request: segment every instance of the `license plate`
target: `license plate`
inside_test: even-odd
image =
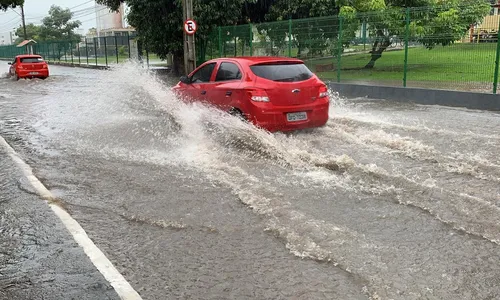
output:
[[[31,72],[28,74],[33,75],[37,75],[40,73],[36,72]]]
[[[302,121],[307,120],[307,113],[305,112],[297,112],[293,113],[287,113],[287,121],[291,122]]]

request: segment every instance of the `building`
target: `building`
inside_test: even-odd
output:
[[[123,22],[125,18],[125,8],[123,4],[121,6],[118,12],[113,12],[106,6],[95,3],[95,5],[97,32],[99,33],[105,30],[116,28],[124,28]]]

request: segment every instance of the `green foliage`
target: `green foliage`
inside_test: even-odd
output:
[[[37,41],[41,39],[39,39],[40,30],[40,26],[35,25],[31,23],[32,24],[27,24],[26,27],[27,39],[32,39]],[[24,31],[22,26],[21,26],[17,28],[15,33],[18,37],[15,41],[16,45],[24,41]]]
[[[150,52],[158,54],[160,58],[165,59],[170,52],[177,58],[182,58],[183,52],[183,23],[182,0],[159,0],[155,1],[145,0],[127,0],[127,4],[130,8],[130,12],[127,17],[128,22],[137,30],[139,36]],[[202,53],[205,51],[210,33],[215,30],[218,25],[229,25],[236,24],[240,18],[243,0],[228,0],[224,1],[196,0],[194,3],[193,11],[198,27],[196,35],[197,39],[197,45]],[[117,9],[122,1],[118,0],[98,0],[99,3],[108,5],[111,9]]]
[[[17,6],[23,5],[24,4],[24,0],[0,0],[0,10],[6,10],[9,8],[14,8]]]
[[[128,48],[125,46],[120,46],[118,51],[119,55],[120,56],[124,56],[128,55]]]
[[[68,9],[63,9],[57,6],[52,6],[49,11],[49,15],[42,20],[42,25],[35,25],[31,23],[26,25],[27,39],[32,39],[38,42],[47,41],[60,41],[77,42],[81,40],[81,36],[73,32],[81,25],[81,21],[71,21],[72,17],[72,12]],[[19,26],[16,30],[16,35],[20,37],[15,41],[18,43],[24,40],[24,31],[22,26]]]
[[[71,21],[73,14],[69,9],[62,9],[61,7],[53,5],[49,11],[49,16],[45,17],[42,21],[42,25],[40,27],[40,32],[39,36],[41,40],[48,41],[62,40],[69,41],[80,41],[81,36],[75,33],[74,34],[74,30],[80,27],[81,23],[80,21]]]

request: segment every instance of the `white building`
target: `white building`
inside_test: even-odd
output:
[[[113,12],[106,6],[95,3],[96,20],[97,30],[98,33],[111,29],[119,29],[124,28],[125,10],[125,6],[122,4],[118,12]]]

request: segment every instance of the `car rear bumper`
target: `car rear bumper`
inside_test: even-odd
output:
[[[41,70],[28,70],[18,71],[18,77],[21,78],[42,78],[49,77],[49,73],[48,69],[43,69]]]
[[[289,106],[275,106],[270,103],[252,102],[249,109],[249,120],[257,126],[272,132],[281,131],[290,131],[324,126],[327,122],[329,117],[329,102],[328,97],[321,99],[312,104]],[[295,112],[307,112],[307,120],[297,121],[287,121],[287,113],[292,113]]]

